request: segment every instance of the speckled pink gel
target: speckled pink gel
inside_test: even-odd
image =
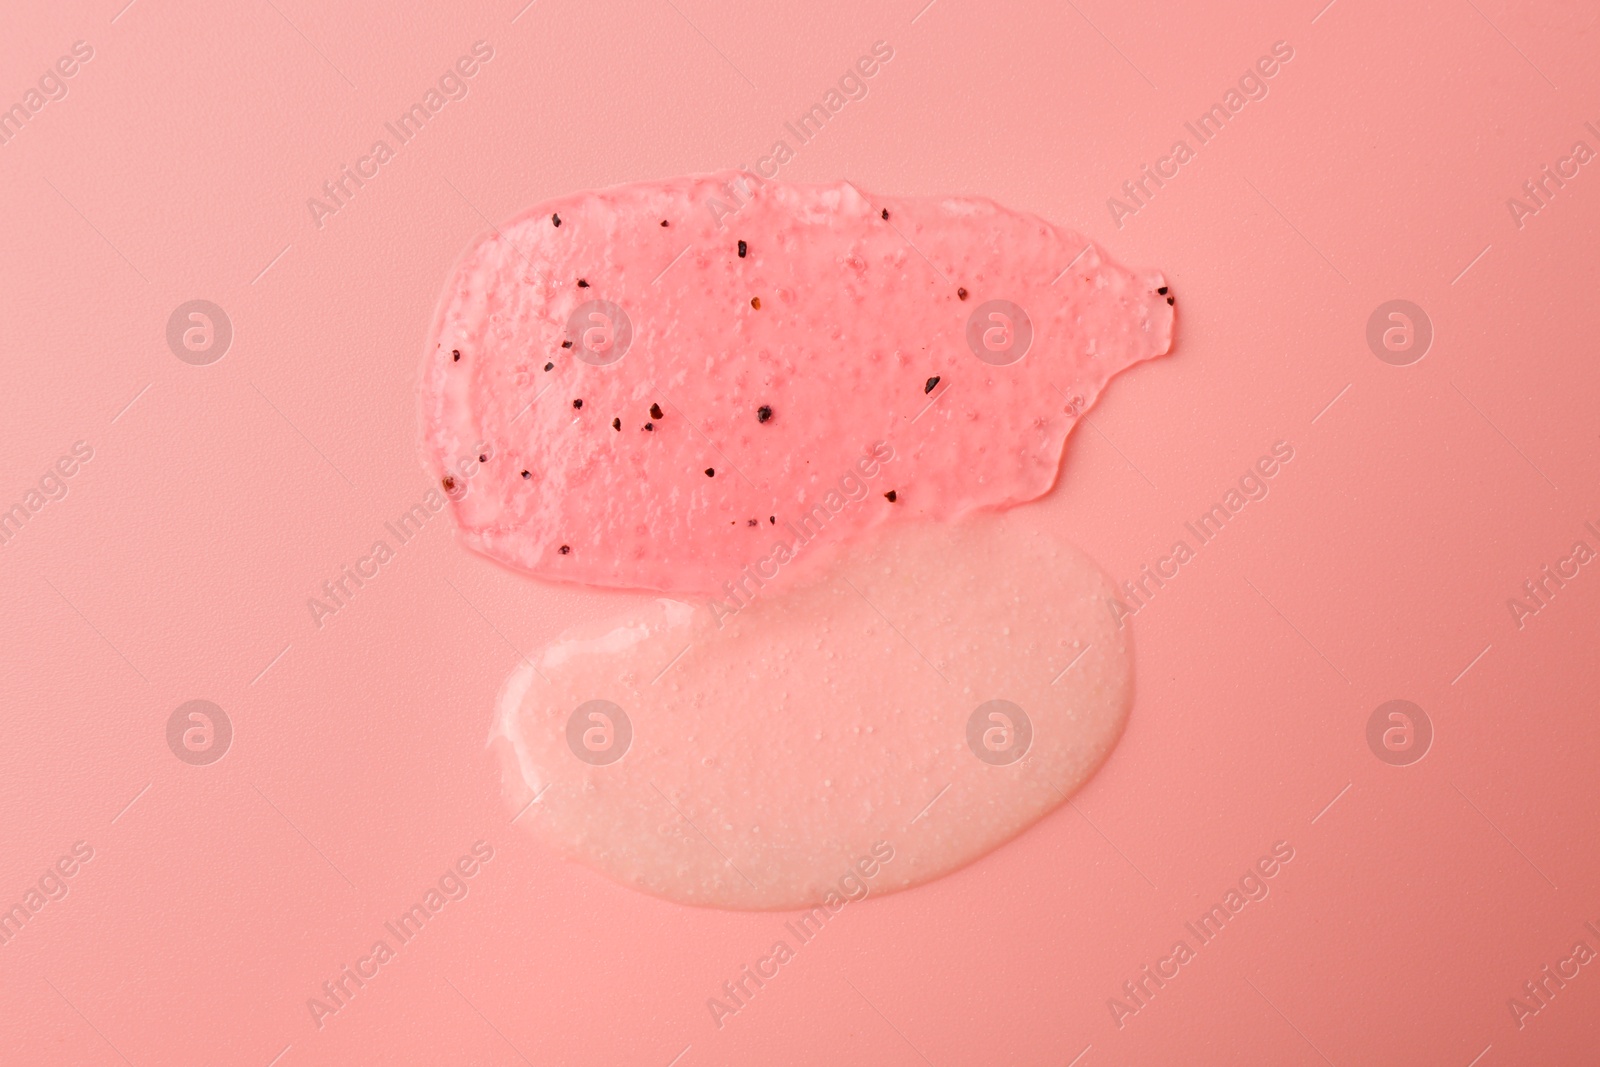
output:
[[[472,548],[541,579],[652,592],[603,628],[565,635],[515,671],[502,691],[493,735],[504,757],[507,793],[536,835],[628,884],[684,903],[768,909],[824,902],[852,863],[875,854],[873,889],[906,888],[966,863],[1025,829],[1086,779],[1114,745],[1131,703],[1131,650],[1107,606],[1110,586],[1093,562],[1011,510],[1053,486],[1067,434],[1115,372],[1169,350],[1175,302],[1160,274],[1119,268],[1079,236],[975,198],[873,198],[848,184],[794,187],[723,173],[580,194],[542,205],[480,241],[461,261],[443,296],[421,372],[426,461],[449,495],[464,539]]]
[[[863,449],[885,440],[897,453],[889,480],[861,507],[834,509],[823,539],[844,540],[886,523],[949,519],[977,506],[1007,507],[1038,497],[1054,485],[1065,436],[1114,373],[1169,348],[1174,310],[1161,275],[1114,266],[1084,238],[980,199],[869,197],[850,185],[759,187],[731,214],[739,175],[724,173],[579,194],[541,205],[481,240],[460,262],[443,295],[421,375],[426,458],[435,475],[458,489],[453,509],[469,546],[538,577],[601,586],[708,595],[770,548],[772,518],[797,520],[852,471]],[[488,456],[470,483],[458,474],[459,459]]]

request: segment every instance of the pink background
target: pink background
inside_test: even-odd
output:
[[[78,39],[95,55],[0,153],[4,214],[0,507],[11,507],[80,439],[94,456],[1,550],[0,906],[9,907],[79,840],[95,854],[0,952],[0,1059],[9,1064],[812,1064],[1586,1064],[1600,1053],[1600,966],[1589,965],[1519,1030],[1506,1001],[1600,922],[1594,695],[1600,568],[1590,564],[1519,630],[1505,601],[1600,521],[1600,380],[1591,343],[1600,176],[1588,165],[1519,229],[1505,202],[1600,122],[1594,7],[1518,0],[1161,5],[1145,2],[748,5],[716,2],[407,4],[105,2],[36,6],[0,37],[0,106],[15,102]],[[582,188],[752,163],[877,39],[896,56],[782,173],[893,194],[979,193],[1085,232],[1123,263],[1165,269],[1180,299],[1176,353],[1119,378],[1069,444],[1060,487],[1037,506],[1120,580],[1153,561],[1276,440],[1292,442],[1295,461],[1136,616],[1138,698],[1127,737],[1075,803],[973,866],[925,887],[852,905],[719,1031],[704,1002],[781,936],[785,915],[691,910],[638,895],[546,852],[511,823],[485,737],[493,692],[523,652],[611,602],[530,582],[463,551],[437,520],[319,631],[305,602],[429,488],[416,457],[414,370],[439,285],[473,234],[545,197]],[[305,204],[478,39],[495,50],[469,87],[319,231]],[[1278,840],[1296,856],[1218,938],[1119,1030],[1106,1004]],[[1120,231],[1105,202],[1280,39],[1295,58]],[[305,1004],[477,840],[495,859],[319,1031]],[[1364,341],[1368,314],[1393,297],[1420,303],[1437,331],[1427,358],[1406,368],[1380,363]],[[1426,759],[1405,768],[1379,762],[1364,739],[1371,710],[1393,697],[1419,703],[1437,732]],[[196,697],[217,702],[235,726],[231,751],[208,767],[179,762],[164,737],[172,710]],[[167,316],[191,298],[223,306],[236,334],[220,362],[192,367],[167,349]]]

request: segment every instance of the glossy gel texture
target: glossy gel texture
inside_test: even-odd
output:
[[[1173,302],[1161,274],[1117,267],[1086,239],[1043,221],[975,198],[896,198],[865,195],[850,184],[757,186],[745,200],[731,172],[625,186],[550,200],[481,239],[458,264],[442,297],[421,372],[426,464],[449,492],[464,540],[477,551],[546,580],[684,594],[712,594],[770,548],[770,527],[810,515],[876,441],[897,452],[892,482],[875,487],[870,506],[830,510],[823,539],[838,543],[885,524],[949,520],[975,507],[1008,507],[1039,497],[1055,483],[1066,436],[1114,373],[1170,348]],[[609,326],[627,341],[608,347],[604,366],[579,357]],[[989,348],[1032,333],[1022,357],[1003,365]],[[581,310],[598,301],[622,309],[626,326]]]

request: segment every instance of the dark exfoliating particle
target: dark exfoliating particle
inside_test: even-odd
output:
[[[772,418],[773,414],[772,408],[767,405],[760,405],[757,410],[757,414],[758,422],[763,423],[767,422]]]
[[[520,472],[522,478],[526,480],[531,479],[531,472],[527,470],[523,470]]]
[[[707,467],[704,472],[707,477],[714,477],[715,472],[713,468]]]
[[[643,429],[649,432],[653,432],[654,428],[654,424],[648,422],[644,425]]]
[[[776,521],[775,516],[769,516],[769,524],[775,524]]]
[[[447,493],[453,491],[456,485],[455,477],[451,476],[445,476],[442,480],[442,486]]]
[[[559,228],[561,224],[561,220],[558,214],[551,214],[552,222],[555,227]]]
[[[650,410],[650,414],[653,419],[659,419],[663,418],[663,413],[658,403],[652,403]]]
[[[586,280],[579,278],[576,285],[580,288],[588,288],[589,284]]]
[[[940,376],[933,376],[926,380],[924,391],[925,395],[929,393],[937,386],[940,381]]]
[[[488,455],[485,453],[479,455],[478,459],[480,463],[487,463],[488,459]]]
[[[963,287],[958,287],[957,293],[958,299],[963,301],[967,299],[968,291]]]
[[[1170,306],[1175,304],[1175,297],[1168,295],[1166,301]]]
[[[573,347],[573,341],[569,340],[562,341],[561,347],[565,349],[569,349]]]
[[[889,213],[887,209],[883,209],[881,213],[882,219],[886,221],[889,219]]]
[[[746,258],[747,254],[747,243],[743,240],[739,240],[737,244],[739,258]]]
[[[759,297],[753,297],[751,300],[751,307],[759,310],[761,306],[761,302]]]
[[[660,226],[664,228],[669,226],[668,220],[661,220]]]
[[[888,502],[893,503],[897,501],[897,490],[891,490],[883,494],[885,498]]]
[[[553,369],[553,362],[547,362],[544,366],[544,371],[548,372]]]
[[[1157,289],[1158,295],[1166,295],[1168,292],[1168,286],[1162,286]]]
[[[758,520],[753,518],[747,520],[747,525],[750,527],[754,527],[758,526]]]
[[[458,361],[462,358],[459,350],[452,350],[452,361]]]
[[[619,417],[618,418],[614,418],[612,423],[614,430],[619,431],[621,430],[621,421]]]
[[[559,549],[560,554],[565,555],[569,554],[571,550],[569,545],[562,544]]]
[[[572,405],[574,409],[581,409],[583,405],[582,399],[574,399]]]

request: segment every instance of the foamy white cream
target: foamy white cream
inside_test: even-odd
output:
[[[538,798],[518,821],[553,847],[648,893],[691,904],[762,910],[818,903],[856,859],[887,841],[895,854],[872,881],[879,892],[915,885],[955,869],[1010,839],[1059,804],[1095,770],[1119,736],[1131,702],[1131,648],[1107,608],[1110,582],[1083,553],[1031,527],[1025,515],[981,513],[956,523],[888,526],[830,557],[804,585],[755,599],[736,614],[675,600],[657,599],[600,631],[563,637],[511,675],[502,694],[494,733],[514,811]]]

